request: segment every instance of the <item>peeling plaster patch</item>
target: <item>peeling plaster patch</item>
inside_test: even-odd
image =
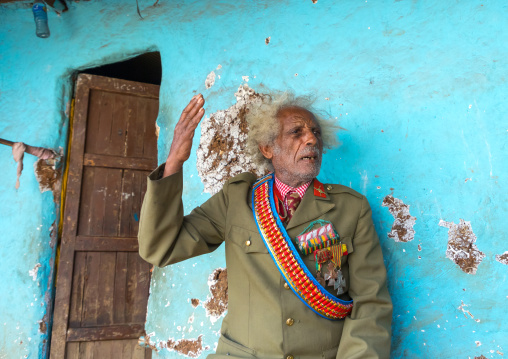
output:
[[[45,321],[43,320],[39,322],[39,331],[44,334],[47,332],[47,325]]]
[[[470,222],[460,219],[460,223],[458,225],[452,222],[446,222],[440,219],[439,226],[440,226],[449,228],[448,235],[448,244],[446,252],[446,257],[450,259],[454,262],[467,274],[475,274],[478,266],[486,255],[480,251],[474,243],[477,237],[473,232]]]
[[[271,37],[267,37],[265,40],[265,44],[268,45],[270,43]]]
[[[208,282],[209,288],[211,295],[204,304],[204,308],[206,309],[206,316],[209,317],[212,324],[218,319],[225,314],[227,310],[228,302],[228,293],[227,272],[227,268],[217,268],[209,277]]]
[[[40,159],[34,163],[34,169],[36,178],[39,184],[39,188],[41,193],[48,191],[59,192],[60,187],[61,171],[61,167],[56,168],[56,162],[53,160],[46,160]]]
[[[313,4],[316,4],[318,1],[319,0],[312,0]]]
[[[221,66],[223,65],[219,64],[216,69],[217,70],[219,70],[223,67]]]
[[[409,205],[404,204],[402,200],[395,198],[391,195],[387,195],[382,202],[382,206],[388,207],[389,211],[394,218],[394,222],[392,226],[391,231],[388,235],[388,237],[393,239],[397,242],[408,242],[414,240],[415,231],[413,228],[415,224],[417,218],[410,215],[409,210]]]
[[[496,255],[496,261],[497,261],[503,264],[508,265],[508,250],[501,255]]]
[[[249,76],[242,76],[242,80],[245,82],[248,82],[249,80]]]
[[[235,94],[238,103],[225,110],[217,111],[202,121],[200,143],[197,152],[197,167],[198,173],[204,185],[205,192],[214,194],[220,190],[226,180],[242,172],[252,172],[259,176],[265,174],[256,168],[250,157],[246,154],[245,145],[247,139],[248,127],[245,116],[251,104],[261,101],[263,95],[257,93],[246,85],[242,85]]]
[[[205,81],[205,86],[208,90],[209,89],[214,85],[215,81],[215,73],[216,72],[212,71],[207,75],[207,77]]]
[[[191,302],[192,305],[195,309],[199,304],[200,303],[199,299],[193,298],[192,297]]]
[[[199,357],[203,349],[202,342],[202,334],[196,339],[191,340],[187,339],[183,339],[176,341],[170,339],[165,343],[160,343],[160,346],[168,349],[169,350],[173,350],[180,354],[190,357],[195,358]]]
[[[37,263],[32,270],[29,270],[29,274],[33,279],[33,281],[36,281],[39,268],[41,267],[41,264],[39,263]]]
[[[474,359],[488,359],[483,355],[479,356],[476,357],[476,355]]]

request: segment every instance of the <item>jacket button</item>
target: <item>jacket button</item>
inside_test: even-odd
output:
[[[294,320],[293,318],[289,318],[286,320],[286,324],[289,326],[292,326],[294,324]]]
[[[287,290],[291,289],[290,288],[287,282],[285,283],[284,284],[284,288]]]
[[[291,355],[287,355],[286,358],[287,359],[294,359],[294,356],[290,354]]]
[[[249,240],[248,239],[245,243],[246,246],[250,246],[251,245],[251,241]]]
[[[332,190],[332,186],[330,185],[328,185],[326,189],[328,190]]]

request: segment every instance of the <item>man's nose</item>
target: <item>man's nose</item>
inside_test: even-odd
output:
[[[307,129],[305,133],[305,141],[306,145],[310,146],[314,146],[317,145],[318,141],[319,141],[318,138],[313,130]]]

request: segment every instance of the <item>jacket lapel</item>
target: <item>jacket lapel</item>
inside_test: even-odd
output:
[[[328,194],[324,191],[324,187],[316,178],[313,183],[306,192],[301,202],[287,226],[288,231],[291,229],[319,218],[326,213],[335,207],[335,205],[330,199]]]

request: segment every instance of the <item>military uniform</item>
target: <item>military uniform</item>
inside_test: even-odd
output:
[[[250,202],[252,186],[256,179],[252,174],[243,173],[227,181],[222,190],[184,217],[181,198],[183,183],[182,172],[157,180],[164,169],[162,165],[149,176],[148,185],[142,208],[139,232],[139,254],[149,262],[161,267],[213,251],[224,241],[225,245],[229,293],[228,313],[223,321],[216,354],[208,355],[209,359],[234,358],[302,359],[363,358],[389,358],[390,349],[392,304],[386,286],[386,272],[378,239],[371,218],[371,210],[365,197],[347,187],[339,185],[324,185],[326,197],[315,196],[310,187],[287,226],[288,235],[294,239],[310,222],[319,218],[332,222],[349,252],[342,264],[342,271],[347,283],[346,293],[339,298],[355,300],[351,315],[344,320],[333,321],[320,317],[297,298],[284,281],[262,240],[255,223]],[[312,255],[301,256],[312,274],[317,274]]]

